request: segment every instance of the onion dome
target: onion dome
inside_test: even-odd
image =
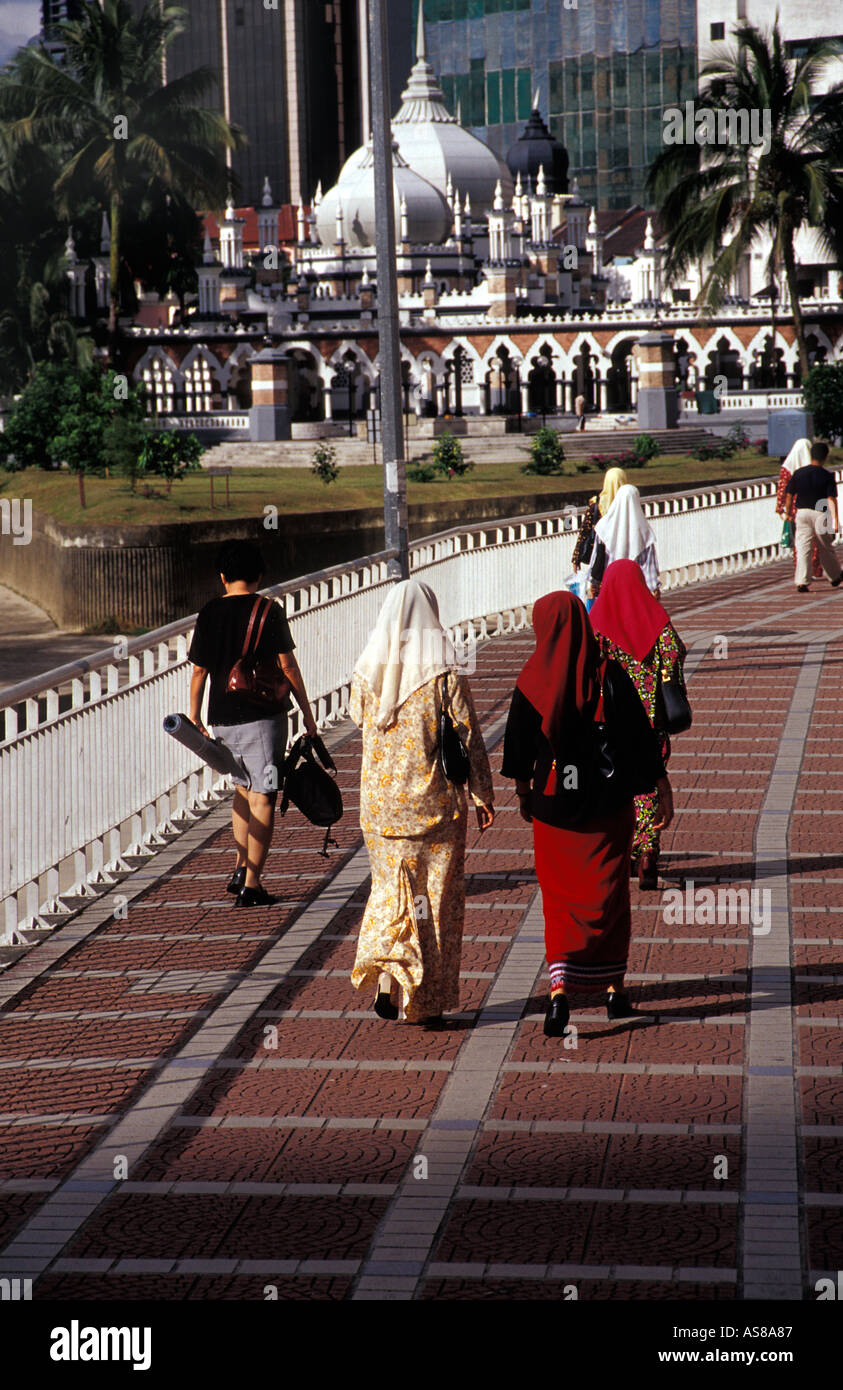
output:
[[[401,106],[392,123],[393,133],[403,157],[412,168],[448,198],[450,182],[452,192],[470,196],[472,210],[480,218],[492,208],[496,184],[501,181],[504,193],[509,199],[513,186],[506,167],[486,144],[463,127],[447,109],[443,92],[426,55],[423,0],[419,0],[416,61],[401,99]]]
[[[319,239],[323,246],[332,246],[338,239],[338,229],[342,228],[342,238],[348,247],[362,248],[375,246],[375,202],[374,155],[371,141],[361,152],[357,151],[346,163],[335,186],[325,194],[318,208],[316,222]],[[439,190],[409,167],[393,140],[392,157],[396,242],[402,242],[402,230],[406,231],[406,238],[412,245],[432,245],[444,243],[450,234],[452,222],[451,210]]]
[[[529,177],[535,185],[539,172],[543,167],[547,192],[552,195],[567,193],[569,157],[564,145],[552,135],[542,118],[538,106],[538,93],[536,93],[533,110],[523,133],[511,147],[507,155],[507,164],[514,178],[520,175],[524,185]]]

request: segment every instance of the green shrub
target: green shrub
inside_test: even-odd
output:
[[[200,466],[199,460],[205,448],[194,434],[185,434],[176,430],[166,430],[148,434],[140,454],[138,470],[140,474],[165,477],[167,484],[167,495],[171,490],[172,482],[183,478],[186,472],[197,470]]]
[[[648,433],[642,433],[637,435],[633,441],[632,451],[635,462],[630,466],[637,467],[642,467],[650,460],[660,454],[660,447],[656,439]]]
[[[810,371],[805,381],[803,389],[806,408],[813,414],[815,431],[818,437],[833,440],[843,436],[843,363],[830,364],[819,364]]]
[[[408,479],[412,481],[425,483],[433,481],[437,474],[436,468],[430,463],[419,462],[421,463],[409,464],[406,471]]]
[[[465,458],[461,443],[450,433],[446,432],[435,442],[432,453],[434,469],[447,477],[462,476],[473,468],[473,463]]]
[[[318,476],[326,485],[336,480],[340,471],[336,459],[336,450],[334,446],[323,441],[315,449],[312,458],[312,472]]]
[[[530,445],[530,461],[520,470],[525,473],[544,476],[557,475],[563,472],[562,466],[565,456],[561,438],[558,432],[548,427],[544,426],[534,435]]]
[[[739,452],[747,448],[750,443],[750,436],[742,424],[739,421],[730,428],[726,437],[727,444],[733,453]]]

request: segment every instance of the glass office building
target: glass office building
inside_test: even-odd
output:
[[[534,91],[538,91],[540,110],[569,153],[571,178],[577,177],[584,198],[605,209],[644,202],[647,168],[661,148],[664,108],[694,98],[697,78],[696,0],[577,0],[577,8],[568,8],[563,0],[424,0],[428,55],[454,112],[459,104],[462,121],[504,157],[530,115]]]

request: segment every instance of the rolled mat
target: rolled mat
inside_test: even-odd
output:
[[[242,775],[242,769],[232,753],[219,740],[207,738],[184,714],[178,713],[166,716],[162,722],[165,731],[219,773],[223,775]]]

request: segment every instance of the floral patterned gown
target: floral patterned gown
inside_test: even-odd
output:
[[[388,729],[379,729],[372,719],[377,703],[367,684],[355,676],[348,709],[363,733],[360,821],[370,859],[372,886],[360,932],[351,981],[356,989],[375,992],[380,973],[389,973],[402,987],[406,1019],[412,1023],[458,1008],[460,964],[465,904],[465,850],[468,810],[466,790],[447,781],[438,761],[438,730],[445,678],[439,675],[408,697]],[[447,678],[451,712],[463,738],[471,762],[468,789],[474,802],[490,804],[493,796],[491,771],[467,680],[451,671]]]
[[[685,645],[669,622],[661,633],[651,652],[640,662],[601,634],[597,634],[601,654],[619,662],[627,671],[634,684],[651,723],[662,739],[662,755],[666,767],[670,756],[670,740],[666,730],[661,729],[657,722],[656,697],[659,670],[662,665],[682,680],[682,666],[686,653]],[[656,791],[635,797],[636,819],[632,850],[633,860],[647,853],[658,855],[660,846],[660,834],[655,828],[658,809],[658,799]]]

